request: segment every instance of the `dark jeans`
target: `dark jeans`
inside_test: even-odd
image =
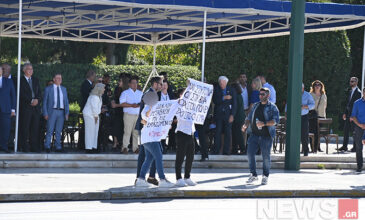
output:
[[[309,133],[309,127],[308,114],[306,115],[302,115],[301,118],[301,139],[302,147],[304,155],[308,155],[309,151],[308,145]]]
[[[184,177],[186,179],[190,178],[190,174],[191,172],[195,149],[194,148],[194,140],[192,135],[188,135],[182,132],[178,131],[176,134],[177,147],[176,152],[175,171],[176,175],[176,179],[178,180],[182,178],[181,174],[182,166],[185,156],[186,156],[185,168]]]
[[[206,122],[202,125],[200,125],[196,124],[195,127],[198,133],[199,143],[200,147],[200,151],[203,158],[208,158],[208,152],[207,137],[208,123]]]
[[[243,121],[241,122],[236,122],[234,121],[232,125],[232,152],[233,154],[237,154],[239,149],[241,153],[246,151],[244,140],[244,136],[242,131],[241,129],[244,123]]]
[[[253,176],[257,176],[256,167],[256,160],[255,156],[258,149],[260,149],[262,153],[263,163],[263,175],[267,176],[268,177],[270,172],[271,160],[270,156],[272,144],[273,144],[273,139],[270,137],[258,136],[254,134],[251,134],[248,140],[248,147],[247,151],[249,166],[250,172]]]
[[[356,155],[357,167],[360,171],[362,169],[363,165],[363,149],[362,138],[365,131],[356,125],[354,127],[354,146],[356,142]]]
[[[228,121],[228,117],[222,117],[224,118],[220,118],[216,119],[216,131],[214,140],[215,150],[214,154],[219,154],[221,147],[221,139],[222,131],[224,131],[224,141],[223,154],[227,155],[230,153],[231,141],[232,123],[229,123]]]
[[[8,143],[8,147],[12,149],[14,149],[15,143],[15,135],[16,121],[16,117],[11,117],[11,126],[9,139]]]
[[[139,147],[139,151],[137,167],[137,179],[140,176],[141,168],[145,160],[145,149],[143,145],[140,145]],[[151,177],[155,178],[156,170],[156,165],[154,159],[151,165],[149,177]]]
[[[352,122],[350,122],[350,118],[346,118],[345,122],[344,123],[344,132],[343,143],[343,147],[347,148],[348,145],[350,132],[352,132],[354,129],[354,123]],[[355,141],[353,147],[355,148]]]

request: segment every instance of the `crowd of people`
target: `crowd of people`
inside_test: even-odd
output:
[[[214,87],[213,98],[204,124],[198,126],[186,121],[174,119],[167,139],[154,143],[142,143],[140,138],[143,131],[143,121],[147,120],[150,106],[144,104],[143,100],[144,94],[141,90],[138,77],[125,73],[120,74],[117,85],[113,92],[110,85],[110,77],[107,73],[101,78],[97,78],[96,72],[89,70],[80,90],[81,96],[80,107],[83,119],[79,135],[78,145],[88,153],[108,151],[109,136],[113,137],[111,151],[126,154],[138,154],[138,168],[136,184],[142,186],[150,183],[155,184],[159,181],[154,177],[157,169],[162,185],[169,186],[169,182],[164,182],[162,162],[162,154],[168,151],[176,151],[176,167],[177,185],[195,185],[190,178],[191,165],[196,152],[201,152],[201,162],[209,159],[209,154],[248,154],[251,176],[248,181],[252,182],[257,180],[255,154],[262,154],[264,167],[262,183],[266,184],[269,176],[271,148],[276,134],[276,126],[280,121],[279,111],[276,105],[276,90],[263,75],[256,76],[249,85],[246,74],[241,74],[231,84],[226,76],[220,76]],[[64,122],[69,119],[70,114],[67,90],[62,84],[62,74],[56,73],[42,93],[38,78],[34,76],[32,63],[23,65],[19,91],[19,127],[18,150],[22,152],[51,152],[52,136],[54,140],[55,152],[65,151],[61,145]],[[306,93],[304,84],[302,84],[301,129],[302,154],[308,156],[309,133],[314,133],[314,144],[311,148],[313,152],[321,151],[319,137],[318,118],[326,118],[327,97],[324,84],[316,79],[310,86],[310,91]],[[365,90],[361,91],[358,87],[358,79],[352,76],[346,106],[343,116],[345,122],[343,147],[339,150],[347,151],[349,132],[354,131],[354,147],[350,150],[356,153],[359,172],[362,168],[362,145],[365,140]],[[14,144],[14,134],[16,107],[16,79],[10,73],[10,65],[4,63],[0,69],[0,149],[7,153],[11,152],[9,146]],[[179,98],[185,89],[177,89],[169,82],[167,72],[162,72],[159,77],[152,77],[150,82],[151,86],[147,92],[157,92],[159,100],[165,101]],[[40,135],[41,117],[45,122],[44,142]],[[184,181],[181,176],[181,166],[186,156],[186,160]],[[149,177],[146,182],[142,181],[149,169]]]

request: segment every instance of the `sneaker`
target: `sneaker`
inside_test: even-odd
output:
[[[184,179],[185,183],[189,186],[193,186],[197,185],[197,183],[193,181],[189,178],[188,179]]]
[[[175,185],[179,187],[183,187],[187,186],[187,185],[183,179],[178,179],[175,184]]]
[[[264,175],[263,174],[262,179],[261,185],[267,185],[268,181],[268,177]]]
[[[135,183],[135,187],[148,187],[146,188],[151,187],[151,184],[147,183],[147,181],[143,179],[139,178],[138,177]]]
[[[159,182],[156,178],[152,177],[148,177],[147,182],[156,186],[160,185],[159,184]]]
[[[246,182],[247,183],[252,183],[256,181],[258,181],[258,177],[257,176],[253,176],[252,173],[249,178]]]
[[[174,187],[175,184],[174,184],[170,182],[166,179],[161,179],[159,183],[159,187],[162,188],[170,188]]]

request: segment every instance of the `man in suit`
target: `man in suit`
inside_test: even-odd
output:
[[[226,155],[230,154],[232,127],[232,123],[234,119],[234,115],[236,114],[237,105],[236,96],[236,91],[227,85],[229,79],[225,76],[220,76],[218,80],[219,86],[216,87],[213,96],[213,101],[215,105],[214,110],[214,116],[216,124],[216,130],[214,142],[215,142],[215,154],[219,154],[221,147],[221,140],[222,130],[224,133],[224,143],[223,154]]]
[[[252,90],[251,86],[248,86],[247,83],[247,75],[243,73],[242,72],[237,80],[241,88],[242,92],[241,94],[236,94],[242,96],[243,104],[245,115],[248,115],[249,111],[250,104],[249,102],[249,98],[251,95]],[[244,142],[243,144],[246,150],[247,148],[247,131],[243,132]]]
[[[43,100],[43,116],[47,123],[47,128],[46,139],[44,144],[46,152],[50,154],[50,149],[51,139],[55,130],[55,135],[56,141],[55,139],[56,152],[62,152],[61,141],[61,135],[64,123],[64,120],[68,120],[69,112],[69,104],[66,87],[61,86],[62,80],[62,75],[58,73],[54,75],[53,80],[54,84],[46,87]]]
[[[2,67],[3,71],[3,77],[6,78],[10,79],[13,83],[15,91],[15,95],[17,92],[17,81],[16,77],[12,76],[11,73],[11,68],[10,64],[6,63],[3,63],[1,67]],[[10,148],[14,148],[15,132],[16,120],[15,113],[14,116],[11,117],[11,126],[9,139],[8,143],[8,147]]]
[[[16,98],[15,91],[12,80],[9,79],[5,77],[3,77],[3,71],[1,66],[0,68],[0,132],[0,151],[5,151],[3,152],[9,153],[8,144],[11,127],[11,117],[16,115],[15,114]]]
[[[80,92],[81,94],[80,109],[81,114],[85,106],[90,93],[94,85],[95,77],[96,79],[96,74],[93,70],[89,70],[86,75],[86,78],[82,84],[81,87]],[[81,123],[81,130],[79,131],[79,135],[78,148],[80,149],[84,149],[85,143],[85,130],[84,123]]]
[[[19,126],[20,130],[19,137],[19,145],[23,152],[27,152],[31,151],[36,152],[40,152],[39,139],[39,126],[41,110],[40,106],[41,98],[41,91],[39,81],[36,77],[33,76],[33,69],[32,64],[28,63],[23,66],[24,76],[21,77],[20,82],[20,92],[19,96],[20,100],[20,109],[19,114],[20,118],[20,122]]]
[[[349,135],[350,131],[353,131],[354,126],[353,122],[350,121],[350,117],[352,112],[353,106],[355,101],[361,98],[361,92],[357,85],[358,85],[358,78],[356,77],[351,77],[350,82],[350,86],[351,88],[347,94],[346,107],[343,114],[343,120],[345,121],[344,126],[344,134],[343,145],[339,150],[343,151],[347,151],[348,150],[347,145],[348,145]],[[356,145],[354,142],[354,145],[350,152],[356,152]]]

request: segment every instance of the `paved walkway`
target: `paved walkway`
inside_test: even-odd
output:
[[[352,170],[304,170],[296,172],[280,170],[273,170],[269,178],[269,184],[264,186],[260,185],[260,181],[252,185],[246,184],[248,176],[248,170],[232,169],[193,169],[192,178],[199,183],[194,187],[189,187],[166,189],[154,188],[146,189],[135,188],[133,184],[135,179],[135,169],[106,168],[94,169],[64,169],[60,168],[38,169],[11,169],[0,169],[0,201],[34,201],[67,200],[100,200],[146,198],[180,198],[184,197],[195,198],[249,197],[253,198],[262,197],[365,197],[365,173],[357,174]],[[166,169],[167,177],[170,181],[175,181],[174,169]]]

